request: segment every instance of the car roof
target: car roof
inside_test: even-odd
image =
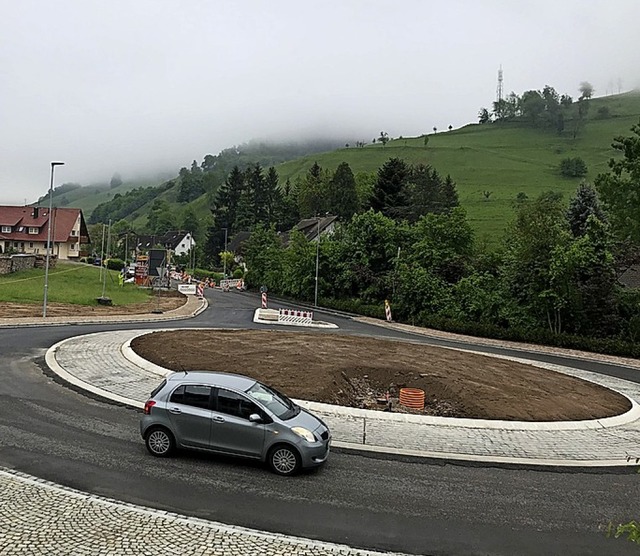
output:
[[[247,390],[257,382],[256,380],[246,376],[229,373],[210,371],[197,371],[179,372],[173,373],[167,377],[167,381],[172,382],[195,382],[208,385],[230,388],[243,391]]]

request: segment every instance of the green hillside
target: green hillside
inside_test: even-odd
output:
[[[428,146],[424,146],[424,137],[391,139],[384,147],[378,143],[359,148],[348,148],[287,162],[276,167],[282,182],[304,175],[314,162],[332,171],[342,162],[348,162],[354,172],[374,172],[390,158],[399,157],[413,164],[421,163],[430,164],[442,175],[450,174],[457,185],[461,203],[467,211],[470,222],[480,237],[492,242],[502,234],[513,213],[513,203],[520,192],[532,198],[547,190],[562,192],[567,201],[583,178],[566,178],[560,175],[558,167],[563,158],[580,156],[588,165],[587,181],[592,181],[597,174],[608,169],[607,162],[614,154],[611,144],[615,135],[627,135],[630,128],[640,118],[640,92],[635,92],[590,100],[589,119],[574,140],[570,131],[565,131],[561,136],[551,131],[532,128],[516,122],[510,123],[472,124],[457,130],[428,134]],[[569,121],[565,129],[571,128]]]
[[[214,192],[233,165],[247,166],[260,161],[264,167],[291,158],[276,166],[281,183],[304,175],[315,161],[323,168],[334,171],[341,162],[348,162],[355,174],[362,172],[375,173],[389,158],[399,157],[413,164],[431,164],[442,176],[450,174],[457,184],[460,200],[479,239],[495,244],[513,215],[513,203],[521,192],[531,199],[548,190],[562,192],[566,201],[571,197],[582,178],[564,178],[557,169],[562,159],[569,157],[582,157],[588,168],[587,181],[592,181],[598,173],[608,170],[607,162],[614,154],[611,144],[615,136],[628,134],[631,126],[640,119],[640,90],[628,93],[589,100],[589,110],[587,122],[574,139],[571,130],[574,123],[569,119],[561,136],[550,130],[537,129],[520,122],[471,124],[457,130],[429,134],[426,147],[425,136],[390,140],[384,147],[380,143],[370,144],[362,148],[344,148],[317,153],[319,144],[273,146],[259,143],[224,150],[218,156],[206,158],[203,164],[212,163]],[[203,222],[210,216],[209,201],[206,194],[187,204],[177,202],[180,179],[176,179],[160,187],[160,183],[125,183],[113,189],[107,185],[76,188],[54,196],[54,204],[82,208],[87,218],[96,206],[135,188],[155,185],[159,189],[156,197],[124,217],[137,229],[143,229],[155,199],[166,200],[178,216],[190,205]]]
[[[116,187],[111,188],[109,184],[102,184],[82,186],[71,184],[65,184],[54,189],[53,201],[53,205],[57,207],[69,207],[78,208],[82,210],[86,219],[88,219],[95,207],[102,203],[110,201],[118,194],[123,195],[127,192],[140,187],[158,186],[161,180],[155,181],[134,181],[126,182]],[[43,205],[48,203],[48,194],[41,197],[35,204]]]

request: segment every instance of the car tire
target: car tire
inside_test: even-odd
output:
[[[145,443],[148,451],[155,457],[169,457],[175,450],[175,440],[171,432],[164,428],[160,427],[155,427],[148,431],[145,437]]]
[[[299,454],[296,449],[287,445],[282,444],[274,446],[269,452],[268,457],[269,465],[272,471],[277,474],[283,476],[289,476],[297,474],[301,467],[301,459]]]

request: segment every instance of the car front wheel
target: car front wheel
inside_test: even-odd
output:
[[[268,459],[268,462],[273,472],[283,476],[288,476],[296,474],[300,470],[301,462],[299,454],[295,449],[285,445],[278,445],[271,449]]]
[[[155,428],[148,432],[145,439],[145,443],[148,450],[153,456],[160,457],[166,457],[172,454],[175,448],[175,441],[171,433],[165,429],[161,428]]]

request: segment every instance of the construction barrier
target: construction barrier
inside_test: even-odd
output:
[[[391,309],[390,304],[388,300],[385,300],[384,304],[385,306],[385,312],[386,320],[389,322],[393,321],[392,320]]]
[[[264,309],[268,308],[267,307],[267,294],[266,292],[262,292],[261,297],[261,307]]]
[[[424,409],[425,399],[425,394],[423,390],[416,388],[401,388],[399,396],[399,403],[406,407],[420,410]]]
[[[282,322],[305,325],[309,325],[312,324],[313,318],[313,312],[309,311],[296,310],[290,309],[279,309],[278,322]]]
[[[197,295],[200,299],[201,298],[204,296],[204,284],[201,282],[197,284]]]
[[[244,284],[242,279],[224,279],[220,281],[220,288],[224,291],[229,291],[230,288],[235,288],[239,290],[244,288]]]

